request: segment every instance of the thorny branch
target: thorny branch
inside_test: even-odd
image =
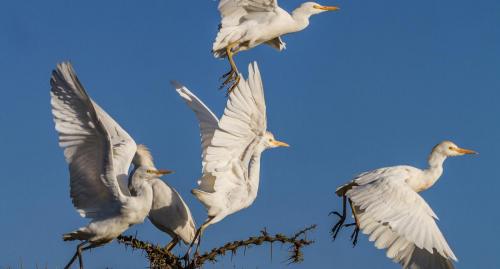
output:
[[[150,267],[156,269],[192,269],[199,268],[208,261],[212,262],[216,262],[218,256],[224,256],[228,253],[235,254],[240,247],[245,249],[252,246],[258,246],[264,243],[270,243],[272,248],[272,243],[279,243],[283,245],[288,244],[290,246],[288,262],[293,263],[299,263],[304,260],[302,248],[315,242],[307,239],[307,233],[316,228],[316,225],[312,225],[300,231],[291,236],[287,236],[280,234],[270,235],[265,229],[261,231],[259,236],[251,237],[245,240],[231,242],[195,257],[186,265],[182,264],[183,259],[167,251],[160,246],[156,246],[150,243],[139,240],[135,237],[129,236],[119,236],[117,240],[120,243],[135,249],[139,249],[145,252],[150,263]]]

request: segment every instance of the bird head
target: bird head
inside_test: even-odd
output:
[[[477,152],[472,150],[460,148],[454,143],[450,141],[444,141],[434,147],[433,152],[436,152],[448,157],[455,156],[461,156],[467,154],[477,154]]]
[[[301,9],[313,15],[321,13],[327,11],[336,11],[340,9],[339,7],[335,6],[324,6],[314,2],[306,2],[301,5],[300,8]]]
[[[269,148],[284,147],[289,147],[289,145],[287,143],[276,140],[271,132],[266,131],[266,132],[263,137],[263,141],[265,148]]]

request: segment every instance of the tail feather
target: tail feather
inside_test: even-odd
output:
[[[65,241],[84,240],[88,240],[90,235],[84,228],[77,230],[69,233],[63,234],[63,240]]]

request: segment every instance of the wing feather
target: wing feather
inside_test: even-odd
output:
[[[186,103],[193,111],[198,119],[201,136],[202,152],[202,159],[205,160],[206,155],[206,151],[211,142],[215,131],[218,127],[219,121],[213,112],[195,95],[191,92],[184,86],[177,82],[173,81],[172,80],[172,84],[177,92]],[[205,166],[205,163],[202,164]]]
[[[355,185],[346,193],[355,206],[360,227],[365,234],[369,235],[369,240],[374,242],[375,246],[380,249],[387,249],[387,256],[397,262],[401,263],[404,268],[454,268],[451,260],[456,260],[455,256],[435,222],[436,215],[421,196],[407,185],[405,181],[410,177],[408,170],[404,167],[394,167],[375,170],[358,176],[354,181]]]
[[[240,173],[248,170],[249,160],[248,156],[253,153],[254,145],[257,141],[258,137],[264,135],[267,127],[265,102],[262,83],[260,74],[257,63],[249,65],[249,74],[247,80],[242,79],[235,89],[231,92],[223,116],[217,124],[213,119],[210,131],[210,143],[202,142],[203,150],[202,158],[203,168],[203,175],[199,182],[201,191],[212,192],[223,187],[218,184],[220,180],[224,181],[226,186],[243,184],[242,180],[246,177]],[[200,122],[204,119],[199,114],[207,114],[209,110],[205,105],[200,106],[196,106],[186,100],[186,102],[195,113]],[[177,91],[184,100],[192,99],[203,105],[198,98],[184,88],[177,87]],[[200,107],[203,107],[204,113],[200,113]],[[203,136],[204,130],[201,130]]]
[[[74,205],[81,215],[85,217],[94,218],[109,212],[119,210],[123,196],[116,177],[113,162],[113,153],[111,140],[106,129],[100,119],[90,98],[79,81],[70,63],[60,63],[52,73],[51,84],[51,104],[56,129],[59,134],[59,144],[64,150],[65,158],[69,165],[70,177],[70,194]]]

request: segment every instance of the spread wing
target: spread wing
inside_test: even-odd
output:
[[[274,11],[278,6],[277,0],[220,0],[218,7],[220,13],[223,20],[227,18],[238,17],[238,18],[252,12],[267,12]]]
[[[225,57],[225,47],[230,43],[243,37],[246,33],[238,27],[245,19],[250,17],[256,20],[270,20],[274,15],[274,13],[278,7],[277,0],[220,0],[218,8],[221,15],[221,22],[219,25],[219,31],[213,44],[212,50],[216,58],[217,57]]]
[[[387,249],[387,256],[403,265],[403,268],[410,268],[414,269],[421,268],[449,269],[454,268],[451,260],[457,260],[435,222],[436,215],[422,197],[407,185],[405,181],[409,176],[409,171],[404,167],[391,167],[377,170],[360,175],[353,181],[357,184],[345,193],[351,200],[355,207],[360,227],[365,234],[369,235],[369,240],[375,242],[375,246],[380,249]]]
[[[132,161],[137,149],[137,146],[135,142],[125,130],[96,103],[92,101],[94,107],[99,119],[106,130],[110,139],[113,151],[113,158],[114,170],[121,190],[123,194],[130,196],[128,185],[129,169]]]
[[[130,159],[121,157],[126,151],[121,151],[119,147],[113,148],[113,141],[112,137],[117,134],[109,133],[108,127],[111,131],[112,126],[104,126],[112,121],[115,125],[115,133],[121,133],[116,128],[117,124],[100,108],[96,108],[79,81],[70,63],[60,63],[52,73],[51,84],[51,104],[56,129],[59,135],[59,144],[64,150],[64,154],[70,170],[70,193],[74,206],[83,217],[94,218],[104,215],[113,213],[118,211],[125,197],[120,188],[116,174],[127,165],[114,165],[121,159]],[[127,134],[127,152],[136,145]]]
[[[203,154],[202,158],[203,168],[203,176],[200,181],[200,189],[207,192],[214,192],[217,188],[217,182],[224,181],[226,187],[230,187],[231,183],[238,185],[244,183],[251,155],[257,142],[258,137],[264,135],[267,127],[266,118],[266,110],[262,83],[260,74],[257,64],[256,63],[249,65],[249,76],[247,80],[242,79],[236,88],[230,94],[223,116],[214,131],[208,144],[203,144]],[[198,113],[193,109],[199,118]]]
[[[203,166],[205,166],[204,160],[206,155],[206,151],[212,139],[216,129],[218,128],[219,121],[212,111],[195,95],[191,92],[184,86],[178,83],[173,81],[172,84],[176,89],[177,92],[186,103],[193,111],[198,119],[201,137]]]

